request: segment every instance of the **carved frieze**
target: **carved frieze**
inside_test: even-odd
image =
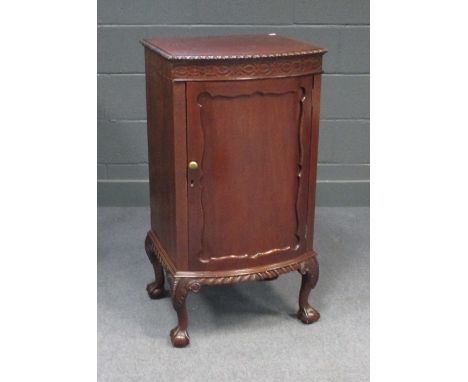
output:
[[[170,61],[152,52],[147,54],[154,54],[154,59],[150,61],[151,70],[157,72],[164,77],[177,81],[228,80],[253,79],[297,76],[322,72],[322,62],[321,55],[284,56],[252,59],[248,60],[237,59],[227,60],[178,60]]]
[[[259,59],[255,61],[209,62],[193,62],[188,63],[180,62],[175,62],[171,68],[171,78],[176,79],[204,79],[208,80],[219,79],[230,79],[249,78],[247,79],[270,77],[286,77],[321,72],[321,59],[315,55],[310,57],[289,58]]]

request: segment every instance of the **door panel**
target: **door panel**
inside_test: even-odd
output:
[[[188,168],[189,258],[191,269],[210,270],[221,270],[267,264],[285,260],[303,253],[306,247],[306,218],[310,152],[310,128],[312,77],[298,77],[285,79],[226,82],[200,82],[187,84],[187,140],[188,160],[197,162],[198,168]]]

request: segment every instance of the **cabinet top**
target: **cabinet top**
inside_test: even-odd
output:
[[[327,50],[318,46],[273,34],[267,34],[263,35],[245,35],[190,37],[169,38],[167,37],[142,39],[141,43],[147,48],[156,52],[167,59],[172,60],[217,60],[224,59],[228,60],[237,59],[266,58],[298,56],[316,54],[324,54]]]

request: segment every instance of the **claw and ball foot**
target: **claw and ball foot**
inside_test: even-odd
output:
[[[150,261],[153,266],[155,277],[155,281],[147,284],[146,289],[150,298],[153,299],[159,299],[166,296],[166,292],[164,288],[164,273],[163,268],[161,263],[157,257],[154,252],[153,246],[150,239],[147,235],[145,242],[145,249],[148,257]]]
[[[166,292],[163,286],[162,287],[158,281],[154,281],[154,282],[147,284],[146,289],[148,294],[151,299],[158,299],[162,298],[166,296]]]
[[[319,268],[317,260],[314,256],[299,269],[299,271],[302,275],[302,279],[299,297],[299,309],[297,315],[298,319],[302,321],[305,324],[310,324],[317,321],[320,317],[319,312],[312,307],[308,302],[308,299],[310,292],[315,286],[318,280]]]
[[[188,325],[188,317],[186,305],[186,298],[189,291],[196,293],[200,290],[201,286],[199,281],[191,279],[177,278],[168,277],[171,285],[171,295],[173,306],[176,311],[178,319],[178,325],[170,331],[170,335],[171,341],[174,347],[184,347],[188,345],[190,341],[187,329]]]

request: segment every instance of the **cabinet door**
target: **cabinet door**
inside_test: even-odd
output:
[[[222,270],[246,268],[284,261],[304,253],[306,249],[306,222],[308,185],[311,153],[311,125],[312,77],[295,77],[295,78],[222,82],[197,82],[187,83],[187,158],[189,242],[189,263],[192,270]]]

